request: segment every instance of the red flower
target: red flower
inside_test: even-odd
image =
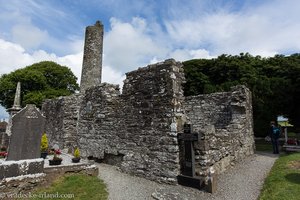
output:
[[[287,144],[292,145],[297,145],[297,140],[295,139],[288,139],[287,142]]]
[[[7,152],[0,152],[0,156],[5,157],[7,156]]]
[[[62,154],[61,153],[60,149],[56,149],[58,150],[55,150],[55,153],[58,155]]]

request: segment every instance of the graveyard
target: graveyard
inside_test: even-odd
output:
[[[1,195],[7,196],[31,191],[68,174],[82,174],[105,179],[101,173],[101,169],[107,173],[119,173],[123,176],[154,185],[159,184],[163,189],[154,191],[151,195],[154,199],[176,198],[181,196],[173,190],[188,188],[192,199],[202,195],[220,195],[220,191],[224,189],[223,182],[227,173],[234,176],[235,165],[240,166],[243,172],[249,170],[240,163],[246,162],[253,167],[258,162],[268,161],[264,171],[264,177],[277,158],[269,155],[255,155],[255,144],[253,128],[253,113],[251,91],[244,85],[232,86],[229,92],[221,92],[191,96],[185,96],[182,85],[186,82],[182,63],[172,59],[148,65],[127,73],[122,90],[118,85],[101,82],[102,71],[103,37],[103,25],[99,20],[94,25],[87,27],[85,40],[80,91],[69,96],[64,96],[44,101],[41,110],[31,103],[21,108],[21,81],[16,86],[15,98],[12,108],[8,109],[10,116],[5,131],[1,131],[1,146],[7,147],[7,152],[0,161],[0,181]],[[44,158],[40,157],[44,153]]]

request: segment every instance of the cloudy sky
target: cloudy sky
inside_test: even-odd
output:
[[[75,75],[80,78],[81,70],[85,27],[94,24],[98,19],[105,25],[104,44],[103,76],[102,81],[107,82],[121,84],[125,77],[124,73],[145,65],[163,60],[171,57],[181,61],[196,58],[209,58],[224,54],[238,54],[242,52],[248,52],[253,55],[270,56],[277,54],[283,54],[287,55],[300,52],[300,0],[192,0],[186,1],[178,0],[46,0],[0,0],[0,75],[5,74],[43,60],[51,60],[71,68]],[[0,119],[6,117],[4,110],[0,108]]]

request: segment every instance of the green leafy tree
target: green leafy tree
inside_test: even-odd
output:
[[[50,61],[43,61],[12,72],[8,74],[5,74],[0,77],[0,104],[6,108],[10,108],[13,103],[17,82],[21,81],[21,88],[22,106],[29,104],[35,104],[39,107],[41,107],[42,101],[45,99],[56,98],[54,97],[70,95],[80,88],[76,82],[78,80],[69,68]]]
[[[230,87],[239,84],[245,84],[252,92],[253,98],[254,130],[256,135],[261,136],[265,136],[268,132],[270,120],[276,120],[276,115],[283,115],[288,117],[295,126],[300,127],[300,54],[294,54],[290,56],[277,55],[270,58],[263,58],[259,56],[254,57],[247,53],[242,53],[239,55],[233,56],[225,54],[213,59],[197,59],[184,62],[186,81],[184,88],[185,96],[231,90]]]

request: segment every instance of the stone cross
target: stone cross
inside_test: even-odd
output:
[[[197,141],[198,139],[198,134],[196,133],[192,133],[190,124],[184,124],[184,133],[182,133],[178,134],[178,139],[184,141],[184,153],[185,151],[184,159],[184,163],[182,171],[183,176],[184,175],[193,177],[195,174],[195,155],[193,145],[193,141]]]
[[[183,141],[184,145],[184,154],[183,163],[181,171],[181,174],[177,176],[179,184],[183,185],[200,189],[200,188],[204,187],[204,181],[205,180],[200,177],[195,176],[195,156],[194,151],[193,142],[199,140],[199,135],[196,133],[192,133],[192,125],[190,124],[184,124],[184,132],[182,133],[178,133],[178,139],[179,141]]]
[[[83,92],[88,88],[94,86],[99,85],[101,82],[102,63],[103,41],[103,26],[101,22],[99,21],[98,20],[94,26],[88,26],[86,29],[84,50],[83,61],[81,79],[80,87],[80,91]]]
[[[8,155],[7,160],[18,160],[31,159],[40,158],[40,149],[41,137],[44,130],[44,126],[45,118],[37,108],[34,104],[29,104],[24,108],[12,117],[12,128],[11,126],[12,134],[10,140],[8,151]]]

